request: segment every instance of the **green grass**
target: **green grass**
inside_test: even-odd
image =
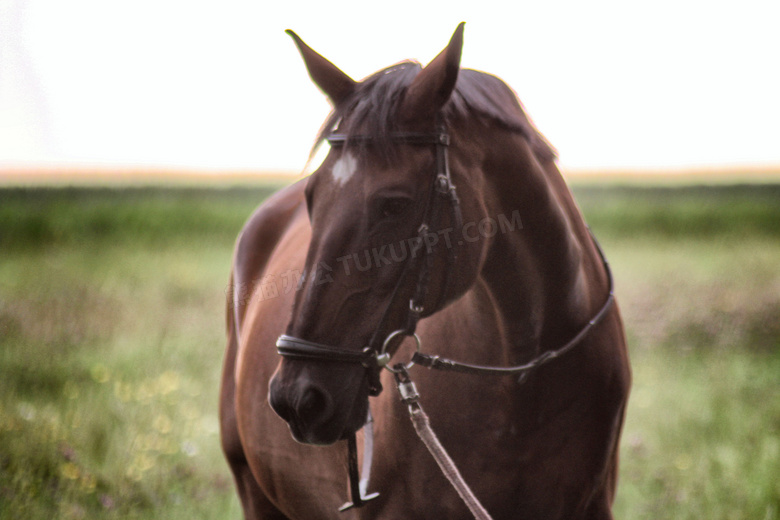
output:
[[[751,235],[780,238],[780,184],[703,185],[668,187],[670,186],[590,185],[575,185],[573,190],[577,199],[587,216],[589,225],[600,234],[624,238],[637,234],[665,238],[721,238],[734,235],[741,236]]]
[[[101,513],[111,518],[220,518],[222,511],[236,510],[228,474],[217,447],[216,392],[223,340],[221,303],[230,246],[215,250],[204,244],[200,247],[183,245],[136,249],[127,245],[101,247],[57,247],[9,255],[2,268],[0,369],[4,376],[0,382],[0,518],[91,518]]]
[[[622,442],[621,479],[615,511],[618,518],[657,518],[780,519],[780,319],[780,242],[749,237],[725,240],[662,240],[640,237],[604,242],[615,271],[618,295],[628,331],[634,380]]]
[[[223,300],[235,234],[269,188],[135,188],[0,188],[0,518],[139,518],[239,518],[241,514],[230,476],[219,448],[216,399],[224,342]],[[615,511],[618,518],[780,519],[780,185],[754,186],[637,187],[586,185],[574,187],[578,201],[605,249],[615,272],[618,295],[630,338],[634,382],[622,443],[621,477]]]
[[[131,243],[143,245],[199,240],[215,240],[222,244],[232,241],[241,225],[255,206],[275,190],[274,186],[248,188],[236,187],[222,189],[214,188],[161,188],[157,187],[99,188],[68,187],[58,188],[0,188],[0,246],[3,250],[58,245],[76,245],[80,243]]]

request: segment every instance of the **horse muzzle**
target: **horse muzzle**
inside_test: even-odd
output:
[[[363,426],[367,412],[368,402],[368,389],[364,371],[356,370],[352,367],[337,367],[324,363],[315,366],[290,360],[273,377],[270,384],[269,403],[274,412],[287,422],[294,439],[300,443],[316,445],[328,445],[347,438]],[[304,365],[299,368],[293,365]]]

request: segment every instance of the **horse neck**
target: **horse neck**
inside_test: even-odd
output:
[[[512,349],[511,357],[521,361],[531,355],[558,347],[573,336],[589,319],[599,304],[594,300],[605,297],[606,292],[591,289],[606,284],[605,280],[598,281],[600,265],[586,226],[560,173],[552,160],[540,162],[524,137],[504,132],[497,140],[491,136],[490,150],[499,152],[485,161],[485,173],[488,186],[488,206],[492,215],[507,217],[519,212],[522,226],[511,231],[498,233],[490,245],[481,275],[494,295],[507,335],[507,348]]]

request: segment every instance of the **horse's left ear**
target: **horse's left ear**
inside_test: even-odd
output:
[[[351,95],[355,89],[357,83],[332,63],[309,47],[294,31],[288,29],[286,33],[292,37],[304,61],[310,76],[313,81],[329,98],[336,107]]]
[[[425,68],[420,71],[409,86],[400,110],[401,119],[407,121],[430,119],[440,110],[449,99],[455,86],[459,70],[463,41],[463,34],[465,22],[461,22],[458,26],[445,49],[440,52]]]

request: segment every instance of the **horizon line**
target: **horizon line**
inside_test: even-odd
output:
[[[307,177],[311,172],[277,169],[247,168],[206,168],[169,166],[73,164],[49,165],[0,165],[0,186],[38,186],[72,184],[85,185],[94,183],[99,185],[146,184],[248,184],[274,182],[287,183]],[[780,164],[732,164],[673,167],[630,167],[574,168],[560,167],[562,175],[568,180],[640,181],[645,180],[682,180],[686,178],[704,181],[710,179],[715,182],[730,181],[780,181]]]

